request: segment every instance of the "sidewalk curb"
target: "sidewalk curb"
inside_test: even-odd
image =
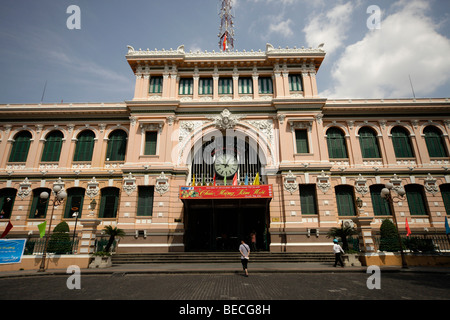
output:
[[[174,269],[164,269],[160,268],[154,269],[138,268],[138,269],[114,267],[98,269],[80,269],[81,275],[104,275],[115,276],[138,275],[156,275],[209,274],[242,274],[243,272],[240,267],[232,268],[203,267],[189,268],[189,264],[181,265],[177,268],[173,265],[170,266]],[[342,273],[372,273],[367,271],[367,267],[348,267],[342,268],[338,267],[294,268],[260,268],[249,269],[250,275],[255,274],[282,273],[291,274],[295,273],[299,274],[308,273],[333,273],[337,274]],[[21,277],[63,276],[68,276],[73,274],[64,269],[50,270],[43,272],[39,272],[34,270],[10,271],[0,272],[0,279],[8,278]],[[428,267],[410,267],[406,269],[394,266],[392,267],[380,267],[381,273],[437,273],[450,274],[450,268]]]

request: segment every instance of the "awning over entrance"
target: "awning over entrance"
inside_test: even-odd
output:
[[[240,185],[238,186],[181,186],[179,197],[184,204],[185,245],[186,251],[237,251],[241,238],[250,243],[250,234],[255,233],[257,240],[255,246],[261,250],[268,250],[269,244],[268,230],[269,226],[269,204],[273,196],[272,185]]]
[[[181,186],[179,196],[181,200],[194,199],[255,199],[262,198],[271,199],[273,196],[273,192],[272,185],[239,185],[237,186]]]

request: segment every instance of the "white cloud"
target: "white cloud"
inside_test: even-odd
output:
[[[350,1],[344,4],[338,4],[327,12],[321,13],[314,16],[309,23],[303,30],[307,44],[312,47],[317,47],[320,43],[325,43],[324,48],[328,54],[330,54],[339,48],[343,46],[351,20],[351,15],[355,8],[355,2]]]
[[[409,78],[411,76],[416,96],[426,96],[432,94],[436,88],[450,81],[450,60],[447,55],[450,50],[450,40],[436,32],[437,26],[426,14],[428,10],[428,3],[423,0],[406,1],[400,0],[392,7],[398,10],[381,20],[381,29],[369,30],[363,39],[347,47],[345,51],[334,65],[332,72],[334,87],[321,93],[323,97],[334,98],[392,98],[411,97],[412,93]]]
[[[290,19],[285,20],[284,16],[280,16],[275,18],[273,22],[270,23],[269,28],[269,35],[273,33],[276,33],[283,36],[284,37],[289,37],[293,35],[294,35],[294,33],[291,26],[292,26],[293,21]]]

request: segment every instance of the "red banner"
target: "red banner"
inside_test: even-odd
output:
[[[180,199],[237,199],[241,198],[245,199],[258,198],[273,198],[272,185],[247,185],[243,186],[241,185],[239,186],[180,186]]]

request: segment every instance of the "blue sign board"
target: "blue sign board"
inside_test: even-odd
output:
[[[0,264],[16,263],[20,263],[22,258],[23,253],[25,248],[26,239],[0,239]]]

